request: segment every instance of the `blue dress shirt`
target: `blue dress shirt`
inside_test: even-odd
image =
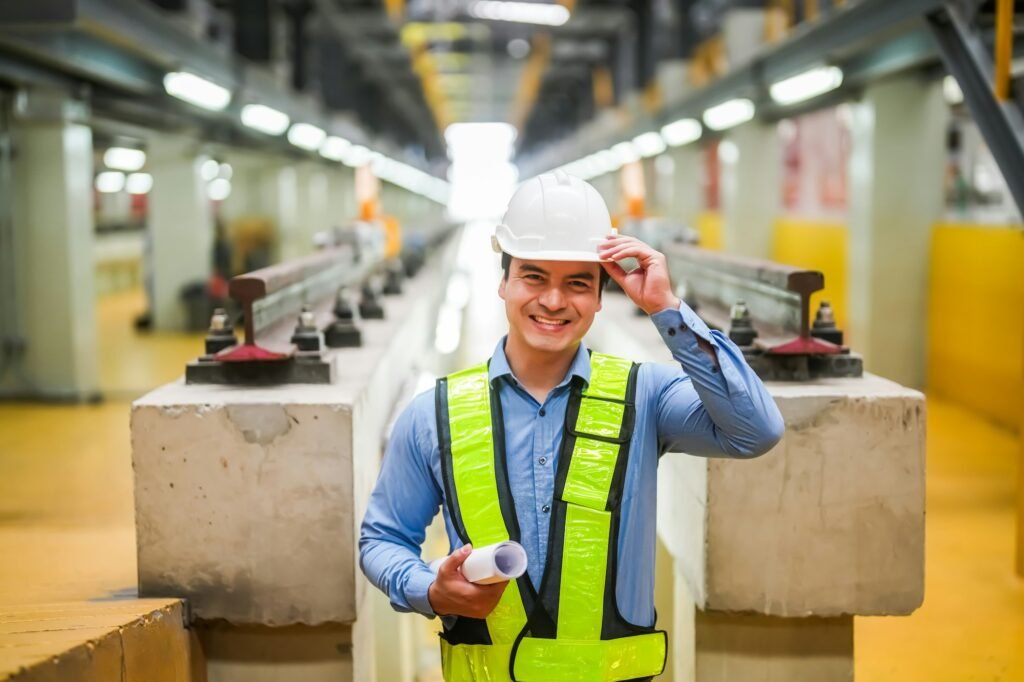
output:
[[[718,331],[711,331],[684,302],[679,309],[662,310],[651,318],[678,364],[643,363],[638,372],[635,422],[621,505],[616,596],[620,614],[632,623],[643,626],[654,625],[654,576],[656,541],[656,476],[659,456],[666,452],[683,452],[694,455],[753,458],[771,449],[783,435],[783,420],[773,400],[736,346]],[[359,543],[361,568],[370,580],[388,596],[394,609],[434,616],[427,594],[435,576],[419,556],[426,529],[441,507],[452,551],[463,544],[453,528],[444,499],[433,390],[418,395],[397,420],[362,524]],[[504,417],[508,476],[533,585],[539,587],[547,556],[550,513],[571,377],[578,376],[589,383],[590,365],[586,348],[581,344],[567,374],[541,404],[519,385],[508,364],[502,339],[490,360],[489,377],[497,385]],[[698,345],[697,336],[711,344],[718,359],[718,367]]]

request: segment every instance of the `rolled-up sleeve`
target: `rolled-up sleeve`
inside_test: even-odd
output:
[[[651,370],[656,394],[659,446],[661,452],[676,451],[695,455],[751,458],[766,453],[782,438],[784,423],[778,408],[761,381],[747,364],[739,348],[719,332],[710,330],[689,306],[682,302],[679,308],[662,310],[650,317],[678,365],[654,365]],[[717,363],[698,344],[698,337],[712,346]]]
[[[433,430],[426,427],[433,418],[431,393],[417,397],[397,420],[386,449],[379,478],[371,495],[361,527],[359,542],[359,561],[361,569],[370,581],[389,596],[392,607],[399,611],[414,611],[429,617],[435,616],[426,593],[436,577],[420,556],[420,547],[424,540],[426,528],[438,511],[442,500],[442,495],[432,474],[429,462],[436,445],[431,442]]]

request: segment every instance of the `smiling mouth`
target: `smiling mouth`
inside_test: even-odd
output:
[[[550,318],[534,315],[530,315],[530,319],[544,327],[559,328],[568,325],[570,321],[565,320]]]

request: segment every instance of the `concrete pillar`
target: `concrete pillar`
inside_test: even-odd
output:
[[[770,257],[774,222],[779,212],[781,163],[780,146],[775,125],[752,121],[729,132],[718,148],[720,167],[724,248],[729,252],[759,258]]]
[[[149,196],[149,229],[152,288],[151,304],[155,328],[162,330],[181,330],[187,325],[186,311],[180,299],[182,287],[196,282],[205,283],[211,271],[213,228],[212,208],[206,193],[206,184],[201,175],[201,167],[206,158],[197,154],[191,140],[175,136],[162,136],[149,140],[147,166],[153,177],[153,187]]]
[[[91,130],[70,117],[77,105],[58,95],[44,96],[47,100],[40,112],[30,112],[31,120],[14,124],[11,131],[13,165],[5,206],[10,208],[13,278],[1,278],[5,302],[10,304],[9,329],[2,330],[13,345],[6,376],[0,375],[0,386],[5,393],[74,400],[92,397],[98,388],[94,280],[93,153]]]
[[[848,324],[851,334],[850,345],[864,356],[866,369],[908,386],[921,387],[924,381],[928,267],[930,236],[935,221],[942,215],[945,162],[945,135],[950,111],[943,100],[940,81],[931,82],[916,76],[903,76],[870,86],[861,102],[852,105],[849,207]]]
[[[701,169],[702,159],[699,145],[692,144],[672,149],[667,153],[674,163],[673,180],[671,191],[671,216],[680,219],[689,226],[695,225],[698,214],[703,210],[703,194],[701,184]]]

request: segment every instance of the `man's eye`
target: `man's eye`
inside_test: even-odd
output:
[[[532,281],[541,281],[541,279],[540,275],[534,274],[526,274],[528,275],[524,275],[524,279],[526,279]]]
[[[589,283],[584,281],[574,281],[570,283],[570,287],[571,286],[578,289],[584,290],[589,288]]]

